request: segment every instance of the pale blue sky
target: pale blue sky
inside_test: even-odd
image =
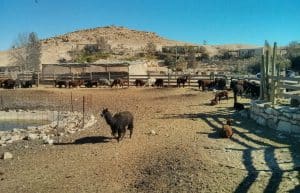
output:
[[[229,44],[236,43],[262,45],[266,39],[270,42],[277,41],[279,45],[285,45],[294,40],[300,40],[300,14],[299,10],[300,4],[300,0],[0,0],[0,50],[9,49],[19,33],[36,32],[40,39],[46,38],[80,29],[98,27],[110,25],[123,26],[138,30],[142,30],[155,32],[164,37],[171,39],[202,44],[204,39],[209,44]]]

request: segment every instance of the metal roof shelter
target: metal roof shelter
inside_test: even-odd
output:
[[[45,79],[55,79],[61,77],[63,77],[67,79],[71,76],[73,79],[75,74],[76,77],[80,77],[80,76],[84,77],[88,76],[89,77],[104,77],[109,79],[112,77],[120,77],[129,76],[129,63],[125,62],[121,63],[73,63],[51,64],[42,64],[42,78]]]
[[[124,62],[125,63],[77,63],[73,63],[53,64],[42,64],[42,73],[43,75],[50,74],[55,74],[76,73],[97,72],[129,72],[129,63]]]

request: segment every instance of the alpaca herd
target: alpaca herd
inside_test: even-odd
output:
[[[127,130],[129,130],[130,134],[129,135],[130,139],[132,137],[134,124],[133,122],[134,118],[131,112],[127,111],[119,112],[113,115],[112,114],[107,108],[104,108],[100,114],[104,119],[111,129],[111,134],[119,143],[125,137],[126,131]],[[219,133],[219,137],[224,138],[231,138],[233,134],[232,123],[233,123],[233,119],[228,119],[226,120],[226,124],[222,124],[222,128],[219,128],[218,133]]]
[[[213,89],[214,97],[209,104],[213,106],[221,103],[221,100],[229,100],[229,91],[232,90],[234,99],[233,108],[238,111],[245,109],[244,104],[238,102],[237,100],[238,96],[242,97],[245,93],[250,92],[254,92],[249,96],[256,96],[260,94],[257,91],[256,84],[246,81],[232,80],[229,88],[226,87],[226,83],[225,79],[217,79],[213,80],[199,80],[199,90],[202,86],[202,90]],[[113,115],[111,113],[108,109],[102,109],[101,116],[105,118],[106,123],[110,126],[112,136],[119,142],[123,139],[126,133],[126,129],[130,131],[130,138],[132,137],[133,129],[133,115],[128,111],[119,112]],[[224,138],[231,138],[234,132],[232,127],[233,119],[228,118],[224,124],[218,129],[219,137]],[[136,87],[141,86],[150,85],[154,86],[163,87],[164,79],[152,79],[151,82],[146,82],[141,79],[137,79],[134,83]],[[183,77],[179,77],[177,81],[177,87],[183,86],[188,81],[188,77],[187,76]],[[112,85],[119,84],[123,84],[117,78],[115,83],[112,83]]]

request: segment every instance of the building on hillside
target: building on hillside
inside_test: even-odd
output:
[[[259,47],[259,48],[241,49],[239,49],[238,52],[238,56],[241,58],[246,58],[258,56],[262,56],[264,53],[264,49],[263,47]]]
[[[201,52],[201,46],[184,45],[180,45],[182,46],[162,46],[162,52],[165,53],[171,53],[176,54],[174,53],[181,54],[186,54],[190,51],[194,51],[192,52],[197,53]]]
[[[158,67],[148,67],[147,72],[147,74],[153,75],[162,74],[167,74],[169,73],[169,69],[166,67],[156,66]]]
[[[261,47],[257,48],[243,49],[239,49],[238,52],[238,56],[241,58],[253,57],[258,56],[258,57],[263,55],[265,51],[264,47]],[[282,47],[278,47],[280,48],[277,48],[277,55],[281,55],[280,56],[287,54],[287,49]]]

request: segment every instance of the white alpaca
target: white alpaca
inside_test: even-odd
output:
[[[154,84],[156,80],[155,78],[149,78],[147,81],[146,86],[151,87],[149,86],[154,86]]]

